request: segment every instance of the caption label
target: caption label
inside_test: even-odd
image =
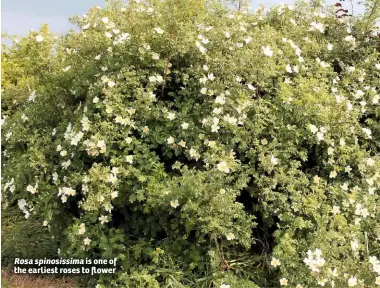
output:
[[[14,270],[13,268],[15,274],[89,274],[93,275],[98,274],[112,274],[116,272],[116,268],[117,258],[111,259],[72,259],[74,258],[66,259],[61,258],[59,259],[27,259],[15,258],[14,265]]]

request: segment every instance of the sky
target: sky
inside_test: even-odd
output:
[[[38,30],[42,23],[47,23],[49,26],[51,31],[60,34],[67,31],[71,28],[68,18],[77,14],[81,15],[86,13],[88,9],[96,5],[104,8],[106,0],[22,0],[2,0],[1,7],[1,31],[13,35],[26,35],[30,29]],[[253,7],[257,7],[259,4],[263,4],[267,7],[277,4],[284,3],[293,3],[293,0],[253,0]],[[333,0],[329,0],[328,2],[333,3]]]
[[[21,0],[2,0],[1,9],[1,22],[2,26],[1,31],[9,34],[26,35],[30,29],[38,30],[42,23],[48,24],[51,30],[56,33],[63,33],[71,28],[68,18],[77,14],[81,15],[87,12],[89,8],[97,5],[104,7],[106,0]]]

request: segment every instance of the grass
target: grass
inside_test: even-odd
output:
[[[24,214],[16,207],[12,208],[3,208],[1,212],[2,216],[2,229],[1,233],[2,237],[1,253],[2,273],[1,277],[2,281],[1,288],[70,288],[79,287],[76,283],[77,279],[72,276],[64,276],[16,274],[13,273],[14,258],[31,259],[56,258],[58,245],[56,241],[51,236],[47,228],[42,225],[42,219],[25,219]]]
[[[2,283],[1,287],[4,288],[73,288],[78,287],[76,284],[76,279],[71,276],[59,276],[61,277],[43,276],[39,275],[39,276],[30,275],[24,274],[26,275],[15,274],[10,271],[4,270],[1,275],[2,279]]]
[[[21,211],[17,208],[3,208],[1,212],[2,216],[2,229],[1,233],[2,237],[1,244],[1,257],[2,267],[12,268],[15,257],[25,259],[55,258],[57,255],[58,244],[51,236],[47,228],[42,225],[42,220],[38,219],[26,219]]]

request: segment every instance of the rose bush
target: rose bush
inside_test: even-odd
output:
[[[379,40],[375,26],[380,14],[380,1],[367,1],[365,14],[359,17],[339,16],[335,7],[322,7],[318,3],[275,6],[268,11],[260,8],[251,13],[243,8],[236,12],[216,1],[197,0],[161,1],[132,1],[127,5],[111,1],[104,10],[94,6],[86,15],[71,18],[77,29],[57,38],[45,28],[18,41],[4,53],[3,114],[3,193],[7,205],[18,205],[26,217],[43,217],[53,234],[61,240],[60,255],[70,257],[118,258],[119,273],[90,280],[88,284],[100,287],[357,287],[373,287],[380,284],[380,248],[379,197],[380,177]]]

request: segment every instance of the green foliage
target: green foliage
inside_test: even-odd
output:
[[[44,40],[44,45],[40,45],[35,41],[30,41],[30,38],[25,38],[19,39],[5,35],[1,38],[8,38],[14,43],[10,48],[2,43],[2,91],[5,92],[2,96],[2,108],[4,116],[12,113],[25,102],[32,91],[41,86],[48,77],[52,70],[58,60],[54,54],[54,48],[57,43],[57,37],[50,33],[47,25],[43,25],[38,33],[32,31],[28,37],[35,37],[40,34]]]
[[[379,218],[380,156],[379,92],[380,86],[379,39],[374,32],[374,21],[379,18],[378,1],[369,1],[364,16],[337,18],[333,7],[321,8],[319,1],[277,6],[265,13],[261,8],[250,14],[246,10],[232,11],[216,1],[185,0],[133,1],[126,6],[111,0],[105,9],[94,7],[84,16],[71,18],[78,29],[58,38],[51,36],[45,28],[24,38],[6,52],[4,99],[10,99],[2,106],[9,116],[3,126],[3,176],[5,201],[12,206],[18,205],[27,218],[42,217],[60,240],[62,255],[72,257],[117,258],[121,268],[116,275],[103,275],[93,281],[100,287],[299,287],[370,287],[380,280],[380,223]],[[24,74],[28,85],[8,84],[20,79]],[[20,105],[10,106],[14,98]]]

